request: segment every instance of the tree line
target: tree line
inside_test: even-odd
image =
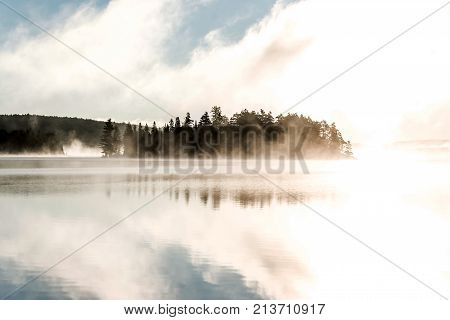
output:
[[[79,142],[86,147],[93,148],[97,147],[104,123],[99,121],[69,117],[46,116],[27,114],[22,115],[18,114],[12,114],[10,115],[0,115],[0,153],[14,154],[29,153],[52,154],[63,154],[65,146],[69,145],[75,140]],[[117,127],[123,131],[126,123],[117,123]]]
[[[223,113],[220,107],[214,106],[210,112],[204,112],[198,121],[193,119],[188,111],[184,118],[177,117],[159,127],[154,121],[151,126],[139,124],[135,126],[128,122],[122,130],[120,125],[112,123],[111,119],[105,122],[101,136],[99,145],[105,157],[177,157],[208,156],[254,156],[269,151],[266,156],[284,155],[291,156],[301,148],[303,156],[311,158],[348,158],[353,156],[351,142],[343,139],[342,135],[334,123],[329,124],[325,121],[315,121],[308,117],[294,113],[274,117],[271,112],[242,110],[229,118]]]
[[[57,138],[56,133],[47,132],[43,132],[39,130],[34,130],[30,128],[25,129],[17,129],[9,131],[0,128],[0,153],[18,154],[23,153],[37,153],[60,154],[64,153],[62,141]]]

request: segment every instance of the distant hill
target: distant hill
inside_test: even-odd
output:
[[[69,145],[72,141],[77,140],[87,147],[98,147],[104,122],[86,119],[63,117],[33,115],[27,114],[25,115],[0,115],[0,153],[10,153],[39,152],[59,154],[63,154],[63,146]],[[119,124],[121,130],[126,124]]]

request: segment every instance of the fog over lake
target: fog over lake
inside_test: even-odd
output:
[[[0,295],[5,296],[74,251],[123,218],[134,212],[130,217],[50,270],[44,275],[9,297],[19,299],[223,299],[382,298],[436,298],[434,293],[371,251],[325,220],[310,208],[331,220],[418,278],[442,293],[450,294],[450,161],[442,156],[438,160],[400,157],[381,160],[307,161],[310,174],[287,172],[273,175],[263,168],[261,173],[266,177],[240,172],[241,163],[221,161],[216,172],[184,174],[177,173],[173,163],[160,162],[157,172],[139,172],[138,160],[124,160],[88,158],[4,157],[0,161]],[[226,171],[231,164],[236,170]]]

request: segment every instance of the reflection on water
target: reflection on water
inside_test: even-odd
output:
[[[33,194],[52,194],[62,192],[85,192],[89,189],[96,190],[100,185],[108,198],[117,194],[124,193],[128,196],[136,196],[141,197],[155,196],[159,193],[166,191],[169,199],[177,201],[183,199],[188,206],[190,199],[199,201],[204,205],[216,209],[220,208],[221,201],[230,201],[242,207],[261,207],[284,203],[294,203],[305,200],[305,194],[293,191],[288,194],[281,190],[274,190],[265,186],[254,186],[250,188],[237,185],[229,177],[221,175],[209,176],[191,175],[190,183],[182,188],[176,185],[171,188],[167,183],[161,181],[176,183],[180,176],[172,176],[168,177],[133,174],[118,175],[114,176],[108,175],[87,175],[83,174],[77,175],[15,175],[0,175],[0,191],[4,193]],[[222,183],[227,179],[229,183]],[[169,188],[167,192],[164,188]]]
[[[138,174],[135,161],[107,161],[100,159],[9,159],[0,159],[0,294],[4,296],[151,199],[156,199],[127,220],[13,296],[17,299],[230,299],[345,297],[432,297],[432,293],[317,217],[300,203],[305,202],[349,230],[440,291],[449,293],[449,188],[450,167],[448,162],[424,163],[408,167],[391,165],[389,173],[385,168],[366,167],[355,161],[339,163],[319,162],[310,164],[311,175],[295,174],[270,175],[270,179],[292,194],[295,198],[256,175],[218,173],[185,177],[175,174]]]

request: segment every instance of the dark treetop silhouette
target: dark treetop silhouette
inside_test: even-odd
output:
[[[193,120],[189,112],[181,120],[178,116],[159,128],[154,121],[151,125],[115,123],[110,120],[104,123],[98,121],[76,118],[29,115],[0,115],[0,153],[18,154],[25,153],[64,154],[63,147],[69,145],[73,140],[77,140],[87,147],[95,148],[99,147],[105,157],[152,157],[229,156],[244,157],[261,155],[270,157],[282,154],[294,157],[300,146],[302,155],[308,158],[339,158],[352,157],[351,143],[344,140],[334,123],[330,125],[324,121],[315,121],[308,117],[296,114],[280,115],[274,118],[271,113],[263,110],[256,112],[245,109],[229,118],[223,114],[220,107],[215,106],[208,112],[203,113],[198,121]]]
[[[27,153],[58,154],[63,154],[63,147],[69,145],[73,140],[77,140],[87,147],[93,148],[98,146],[100,136],[102,131],[103,123],[98,121],[74,118],[62,117],[42,116],[26,114],[28,115],[0,115],[0,153],[18,154]],[[124,123],[118,125],[124,127]]]
[[[100,147],[105,157],[119,156],[132,157],[175,157],[210,156],[245,157],[260,156],[269,157],[283,155],[290,157],[298,156],[301,148],[301,155],[310,158],[347,158],[352,157],[352,149],[350,141],[345,141],[334,123],[330,125],[324,121],[319,122],[297,114],[280,115],[274,118],[271,113],[260,110],[259,112],[244,110],[235,114],[229,119],[223,115],[220,107],[214,106],[211,111],[211,118],[207,111],[201,117],[198,122],[193,120],[189,112],[181,123],[179,116],[158,128],[154,121],[150,130],[147,124],[132,125],[128,122],[122,136],[120,126],[115,126],[110,119],[105,123],[101,137]]]

